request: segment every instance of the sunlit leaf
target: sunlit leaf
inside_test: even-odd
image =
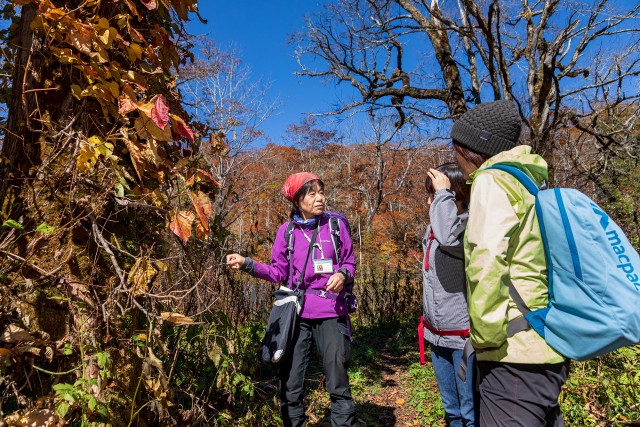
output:
[[[209,231],[209,225],[208,218],[212,216],[213,210],[212,206],[211,201],[208,196],[204,193],[200,191],[190,193],[190,198],[194,207],[194,209],[197,215],[205,236]],[[202,239],[201,235],[196,236]]]
[[[90,52],[90,55],[92,59],[101,64],[103,64],[109,62],[110,60],[107,50],[105,48],[101,46],[97,46],[97,47],[96,51]]]
[[[146,257],[142,257],[137,259],[130,271],[127,281],[131,286],[131,289],[135,296],[142,295],[148,291],[148,286],[151,282],[157,273],[157,271],[151,262]]]
[[[170,228],[173,233],[180,238],[184,245],[186,244],[191,235],[192,229],[192,225],[196,217],[194,213],[188,210],[184,210],[177,212],[172,212],[171,217]]]
[[[199,220],[195,222],[196,237],[201,240],[206,240],[209,234],[210,230],[207,219],[205,218],[199,218]]]
[[[9,343],[13,343],[21,341],[32,341],[33,338],[28,332],[17,325],[13,324],[9,324],[4,331],[0,336],[0,340]]]
[[[134,121],[134,125],[139,137],[144,138],[152,137],[157,140],[162,142],[166,142],[171,141],[171,131],[168,125],[163,129],[158,128],[156,124],[150,119],[143,115]]]
[[[92,169],[92,168],[97,162],[99,154],[92,144],[86,141],[81,141],[76,160],[76,167],[80,173],[85,173]]]
[[[157,8],[157,4],[155,0],[140,0],[149,10],[153,10]]]
[[[36,229],[36,231],[40,232],[46,235],[46,234],[50,234],[51,232],[55,231],[56,228],[45,223],[41,223]]]
[[[144,172],[147,166],[146,162],[142,154],[139,146],[128,138],[125,131],[121,132],[124,137],[125,144],[127,145],[132,162],[132,163],[140,181],[143,181]]]
[[[194,320],[191,318],[179,313],[169,312],[162,312],[161,317],[167,321],[178,324],[193,324]]]
[[[149,163],[153,163],[154,165],[159,166],[164,162],[160,155],[158,151],[158,146],[157,142],[153,139],[149,139],[146,144],[146,147],[142,154]]]
[[[192,185],[199,182],[203,182],[212,183],[215,187],[220,187],[220,184],[214,179],[212,175],[205,171],[201,169],[193,169],[189,171],[187,181],[186,179],[186,184],[191,186]]]
[[[162,261],[156,261],[155,264],[158,269],[159,270],[164,272],[168,271],[168,265]]]
[[[77,99],[81,99],[82,89],[77,85],[71,85],[70,87],[72,95]]]
[[[116,195],[119,197],[124,197],[124,192],[125,192],[123,184],[119,183],[116,183],[114,187],[115,189]]]
[[[163,95],[159,95],[155,97],[153,110],[152,108],[151,113],[151,117],[158,128],[163,129],[167,126],[169,119],[169,109],[166,103]]]
[[[16,221],[11,219],[8,219],[4,221],[2,225],[4,227],[8,227],[21,230],[24,228],[23,225]]]
[[[124,115],[128,113],[137,109],[138,107],[137,103],[133,100],[127,95],[123,95],[118,98],[119,113]]]
[[[136,43],[132,43],[128,46],[127,51],[130,60],[133,62],[137,60],[142,60],[143,48],[139,45]]]
[[[170,116],[172,127],[175,133],[181,137],[186,138],[190,142],[194,142],[194,136],[193,132],[180,117],[172,114]]]
[[[69,32],[67,35],[67,42],[81,52],[89,55],[92,51],[91,46],[91,33],[87,30],[77,30]]]
[[[68,412],[70,407],[68,403],[66,401],[62,401],[57,405],[56,412],[60,417],[64,419]]]

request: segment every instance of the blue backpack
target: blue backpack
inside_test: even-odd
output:
[[[549,303],[547,307],[530,311],[514,287],[510,286],[510,295],[524,316],[510,322],[508,332],[510,336],[522,330],[532,328],[538,332],[550,346],[563,355],[574,360],[586,360],[612,351],[623,346],[640,343],[640,257],[618,225],[592,200],[578,190],[565,188],[540,189],[530,177],[516,167],[503,164],[497,164],[487,168],[501,170],[514,176],[536,199],[535,208],[541,231],[549,274]]]

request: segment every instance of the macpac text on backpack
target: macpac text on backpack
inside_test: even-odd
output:
[[[617,254],[620,263],[616,266],[626,274],[626,278],[633,284],[638,291],[640,291],[640,284],[638,275],[635,274],[635,270],[628,255],[626,255],[624,247],[616,231],[614,230],[606,232],[606,234],[614,252]]]

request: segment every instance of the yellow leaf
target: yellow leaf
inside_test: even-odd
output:
[[[193,324],[194,320],[191,318],[178,313],[168,312],[162,312],[161,315],[162,318],[170,322],[178,324]]]
[[[124,137],[125,145],[126,143],[135,170],[137,174],[140,181],[143,181],[143,175],[147,165],[141,153],[141,150],[137,144],[130,140],[124,131],[121,133]]]
[[[99,153],[89,142],[85,141],[81,141],[80,146],[76,160],[76,167],[80,173],[85,173],[89,171],[96,164],[99,154]]]
[[[131,43],[127,49],[127,52],[130,60],[133,62],[136,60],[142,60],[142,58],[143,50],[141,46],[136,43]]]
[[[82,89],[77,85],[71,85],[71,90],[72,94],[76,99],[80,100],[82,96]]]
[[[116,82],[112,81],[108,81],[104,85],[113,96],[114,98],[118,98],[120,94],[119,86]]]
[[[152,264],[147,258],[142,257],[137,259],[134,265],[130,270],[127,282],[131,285],[131,289],[135,296],[141,295],[147,292],[149,283],[151,282],[157,273],[157,271]]]
[[[405,403],[405,399],[401,398],[397,398],[396,400],[396,404],[399,405],[404,405]]]
[[[155,263],[157,268],[161,271],[165,272],[168,271],[168,267],[167,264],[161,261],[156,261]]]
[[[110,34],[108,29],[109,28],[97,31],[97,35],[99,40],[108,48],[109,46],[110,38]]]
[[[109,27],[109,22],[106,18],[102,17],[97,21],[96,27],[99,29],[108,29]]]
[[[158,146],[157,142],[153,139],[149,139],[147,142],[146,147],[142,154],[146,160],[150,163],[152,163],[156,166],[162,165],[163,161],[158,152]]]
[[[93,52],[89,52],[92,59],[101,64],[109,62],[109,56],[105,48],[101,46],[95,46],[97,51]]]
[[[143,115],[140,119],[145,131],[152,137],[157,140],[163,142],[167,142],[172,140],[171,129],[168,123],[164,128],[165,129],[160,129],[153,120]]]

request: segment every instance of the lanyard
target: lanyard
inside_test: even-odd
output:
[[[319,224],[318,222],[312,236],[309,240],[310,245],[306,256],[304,264],[297,281],[295,290],[296,289],[300,288],[304,281],[304,276],[309,257],[311,255],[312,249],[315,244],[314,243],[319,231]],[[290,259],[290,266],[292,262]],[[306,238],[306,233],[305,236]]]
[[[312,245],[311,241],[312,239],[306,234],[305,230],[301,226],[301,230],[306,240],[315,248],[319,248],[321,253],[321,259],[324,259],[324,254],[322,246],[320,243],[313,243]],[[315,251],[314,250],[312,257],[313,259],[317,259],[315,255]],[[316,229],[320,228],[319,227],[319,223],[318,226]]]

